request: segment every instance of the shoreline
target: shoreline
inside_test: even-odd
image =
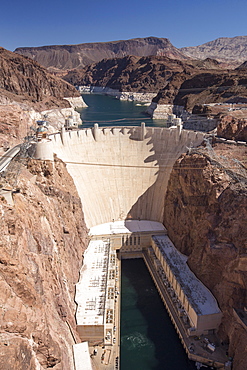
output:
[[[110,87],[89,86],[77,86],[77,90],[78,89],[80,93],[89,93],[106,95],[115,97],[117,99],[125,101],[133,101],[147,103],[151,103],[153,98],[158,94],[156,93],[132,92],[122,92],[116,89],[108,88]]]

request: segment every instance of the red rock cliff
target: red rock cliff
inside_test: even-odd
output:
[[[17,101],[26,101],[32,103],[39,103],[48,109],[55,106],[64,107],[70,107],[69,103],[62,98],[67,97],[76,97],[80,96],[77,90],[72,86],[61,79],[50,74],[46,69],[35,62],[33,60],[12,52],[0,47],[0,95],[10,94],[14,94]]]
[[[247,337],[246,322],[244,325],[244,316],[238,318],[233,309],[238,309],[242,312],[247,305],[247,243],[247,193],[246,178],[241,181],[235,180],[242,177],[240,172],[236,177],[235,169],[230,165],[230,161],[223,161],[226,167],[223,171],[221,166],[207,156],[200,154],[182,156],[177,162],[172,171],[165,200],[165,208],[164,223],[168,230],[168,234],[178,249],[189,257],[188,262],[190,267],[198,277],[212,292],[215,296],[223,313],[223,319],[219,333],[221,340],[229,342],[229,355],[233,357],[233,370],[242,370],[247,368]],[[246,150],[244,149],[238,155],[246,158]],[[233,149],[226,148],[225,152],[229,153]],[[222,150],[218,154],[222,154]]]
[[[83,218],[81,203],[72,180],[68,174],[64,164],[58,160],[53,163],[30,160],[26,168],[21,165],[21,172],[17,180],[21,192],[14,194],[14,206],[7,205],[4,199],[0,198],[0,212],[1,216],[0,233],[0,320],[1,327],[0,340],[0,369],[13,370],[44,369],[48,368],[69,370],[73,368],[72,346],[78,338],[76,333],[74,293],[82,261],[82,255],[86,246],[86,229]]]

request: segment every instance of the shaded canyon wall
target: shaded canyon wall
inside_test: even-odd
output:
[[[247,306],[247,224],[247,190],[246,181],[236,181],[229,171],[225,171],[204,155],[194,154],[182,156],[176,163],[171,174],[165,199],[164,223],[168,231],[169,236],[180,251],[188,256],[188,262],[190,267],[197,276],[212,292],[216,298],[223,313],[223,319],[219,333],[222,340],[229,343],[229,355],[233,357],[233,370],[242,370],[247,368],[247,328],[246,323],[247,316],[243,309]],[[240,318],[236,313],[235,309],[240,313]]]

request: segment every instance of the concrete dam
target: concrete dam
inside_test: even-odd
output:
[[[64,131],[51,136],[53,152],[66,163],[68,171],[73,178],[82,202],[85,219],[88,228],[97,225],[109,222],[129,219],[157,221],[163,223],[164,200],[170,173],[176,160],[182,153],[186,152],[188,147],[197,146],[203,142],[204,133],[183,130],[179,127],[161,128],[145,127],[145,123],[138,127],[115,127],[99,128],[97,124],[93,128],[71,131]]]
[[[119,369],[120,321],[121,259],[143,258],[184,347],[189,359],[222,368],[223,355],[209,342],[213,354],[209,357],[204,347],[200,348],[193,338],[197,335],[213,335],[220,325],[222,314],[215,299],[208,290],[186,265],[187,257],[180,254],[172,243],[163,224],[163,217],[165,206],[164,200],[171,171],[176,160],[190,148],[200,145],[204,139],[204,133],[184,130],[180,125],[164,128],[146,127],[143,122],[140,127],[99,127],[96,123],[93,128],[77,130],[66,130],[50,135],[49,139],[37,141],[35,157],[41,159],[53,159],[53,152],[66,163],[67,169],[74,181],[81,200],[86,224],[89,229],[90,242],[85,252],[79,280],[76,286],[75,301],[77,305],[76,317],[77,329],[81,342],[73,346],[76,370],[81,370],[80,365],[91,359],[99,369],[105,368],[110,370]]]

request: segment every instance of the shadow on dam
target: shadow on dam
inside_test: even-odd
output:
[[[181,154],[187,152],[188,148],[201,144],[203,140],[203,134],[192,131],[183,131],[179,132],[178,128],[158,128],[160,129],[149,128],[146,133],[144,138],[147,140],[146,145],[150,146],[149,151],[150,155],[143,158],[143,164],[152,165],[154,170],[153,174],[155,181],[147,188],[145,192],[141,194],[137,200],[132,206],[128,212],[127,219],[146,219],[163,223],[164,206],[164,201],[167,187],[170,175],[175,162]],[[135,138],[130,135],[130,139],[135,140]]]

